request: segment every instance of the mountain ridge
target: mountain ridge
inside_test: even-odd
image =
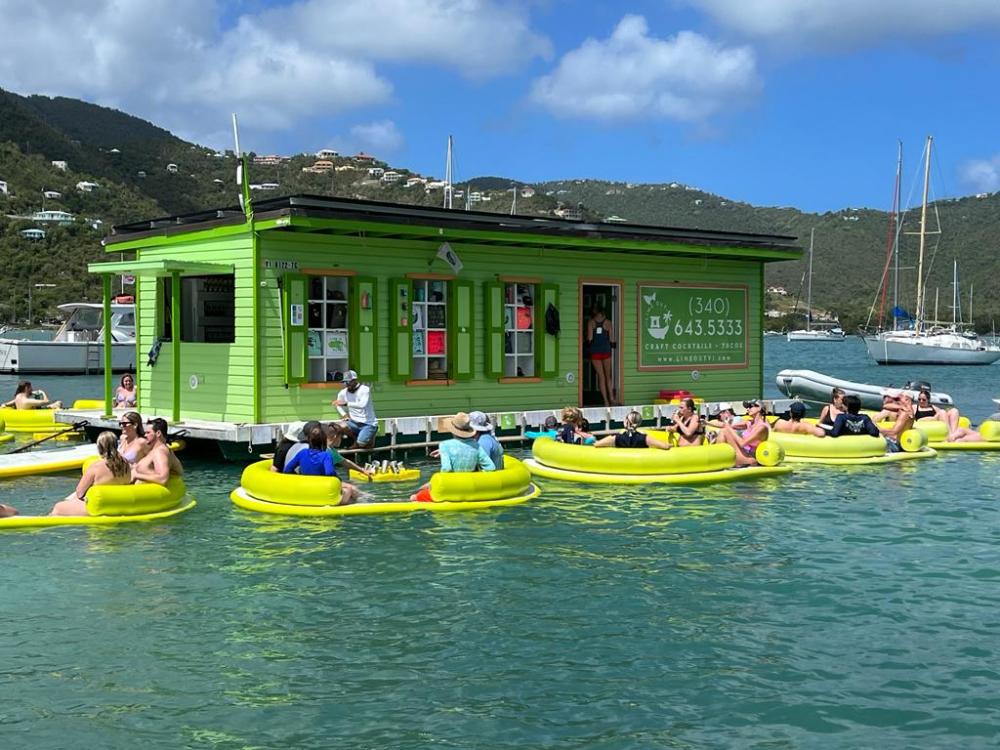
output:
[[[99,282],[85,274],[85,264],[104,257],[100,240],[113,224],[201,210],[236,203],[235,155],[186,142],[155,124],[120,111],[65,97],[23,96],[0,90],[0,179],[8,183],[8,196],[0,195],[0,247],[15,269],[0,282],[0,319],[22,316],[29,290],[40,270],[37,258],[40,251],[59,269],[58,290],[39,289],[34,310],[48,315],[57,302],[99,298]],[[496,175],[470,178],[456,184],[456,208],[475,196],[475,209],[508,214],[516,187],[518,214],[575,217],[592,222],[610,219],[657,226],[792,235],[805,245],[811,229],[816,229],[813,289],[814,306],[839,317],[849,330],[865,321],[883,270],[888,214],[873,208],[845,209],[812,215],[792,207],[758,207],[676,182],[634,183],[579,178],[532,183]],[[441,188],[428,188],[414,171],[378,160],[365,165],[345,156],[334,157],[326,171],[313,171],[317,158],[312,154],[300,154],[250,166],[251,176],[258,187],[274,183],[278,190],[258,195],[308,193],[421,205],[441,205]],[[1000,253],[996,253],[996,230],[1000,225],[1000,194],[936,201],[934,208],[948,232],[928,275],[928,289],[940,288],[950,300],[951,257],[961,258],[960,271],[976,279],[976,319],[981,330],[989,330],[1000,317]],[[800,325],[802,320],[784,315],[803,286],[804,261],[767,264],[767,285],[786,291],[769,295],[769,304],[783,315],[767,322],[773,327]],[[44,205],[77,215],[74,225],[48,228],[45,240],[28,240],[19,235],[23,229],[42,225],[23,219]],[[905,271],[899,286],[912,298],[912,271]],[[913,238],[904,237],[905,266],[911,265]],[[77,189],[77,182],[98,183],[90,193]],[[59,199],[42,199],[42,191],[59,192]],[[388,182],[377,169],[396,173]],[[50,162],[67,161],[65,172]],[[899,303],[912,306],[904,295]]]

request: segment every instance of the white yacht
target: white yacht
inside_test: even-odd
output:
[[[1000,346],[988,344],[961,326],[956,317],[949,326],[936,321],[929,321],[926,312],[926,286],[924,274],[924,263],[927,228],[927,216],[932,137],[928,137],[925,152],[923,196],[919,232],[919,247],[916,280],[916,311],[911,327],[878,330],[864,335],[864,342],[871,358],[879,365],[917,364],[930,365],[988,365],[1000,360]],[[956,260],[953,310],[956,314],[960,307],[958,289]],[[898,258],[898,247],[893,254]],[[898,321],[893,310],[894,323]],[[897,192],[899,183],[897,166]]]
[[[58,307],[68,317],[50,341],[0,337],[0,373],[9,374],[32,373],[67,374],[90,374],[104,372],[103,326],[103,306],[98,303],[69,303]],[[136,362],[135,317],[134,304],[111,304],[112,371],[134,371]]]
[[[807,275],[808,279],[806,311],[806,325],[805,329],[789,330],[786,335],[788,341],[825,341],[829,342],[844,341],[845,337],[844,330],[835,322],[816,326],[813,321],[811,292],[812,288],[812,268],[814,241],[814,228],[810,235],[809,255]]]

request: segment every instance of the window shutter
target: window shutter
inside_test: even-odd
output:
[[[485,371],[487,376],[498,378],[503,376],[504,366],[504,284],[497,282],[489,282],[485,284],[486,303],[485,307],[486,335],[485,358]]]
[[[473,333],[473,306],[474,288],[472,282],[463,280],[454,280],[449,283],[448,335],[449,353],[449,377],[458,380],[466,380],[472,378],[474,366]]]
[[[406,381],[410,379],[412,371],[413,344],[412,339],[412,282],[407,279],[389,279],[389,308],[390,312],[389,379],[395,381]]]
[[[352,280],[349,313],[349,367],[357,371],[361,380],[376,380],[378,376],[377,349],[376,299],[377,283],[374,277],[358,277]]]
[[[306,311],[308,280],[304,275],[294,274],[286,274],[283,278],[283,310],[285,377],[286,384],[302,383],[307,380],[308,372],[307,322]]]
[[[558,309],[558,285],[544,284],[539,287],[535,308],[535,333],[536,375],[544,378],[557,376],[559,369],[559,346],[558,337],[546,333],[545,326],[545,313],[550,303]]]

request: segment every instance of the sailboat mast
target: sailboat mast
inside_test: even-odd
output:
[[[926,240],[926,231],[927,209],[929,190],[930,165],[933,136],[928,136],[925,152],[925,166],[922,205],[919,238],[919,248],[917,272],[917,287],[915,331],[920,334],[924,316],[924,289],[923,268]]]
[[[960,317],[959,313],[960,311],[959,300],[960,298],[958,284],[957,259],[953,260],[953,298],[952,303],[953,317],[952,324],[953,328],[957,328],[957,324]]]
[[[813,266],[814,228],[812,228],[810,234],[809,260],[808,265],[807,299],[806,322],[806,331],[811,330],[812,307],[811,302],[811,293]]]
[[[898,319],[895,311],[898,307],[899,301],[899,239],[900,235],[897,216],[900,208],[902,165],[902,140],[899,140],[893,211],[891,224],[893,228],[893,245],[892,250],[894,262],[893,285],[893,331],[897,328]]]
[[[450,210],[453,206],[453,136],[449,134],[447,144],[447,152],[443,207]]]

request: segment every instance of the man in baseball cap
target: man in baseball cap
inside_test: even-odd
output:
[[[332,403],[345,418],[340,423],[348,429],[354,438],[356,447],[365,448],[373,446],[378,429],[378,422],[372,401],[370,387],[359,382],[357,371],[349,369],[344,374],[345,387],[341,390],[338,396]]]

